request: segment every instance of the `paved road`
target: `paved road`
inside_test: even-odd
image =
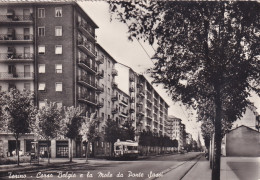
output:
[[[1,177],[1,179],[15,179],[19,178],[30,179],[44,179],[42,180],[51,179],[109,179],[114,180],[121,179],[135,179],[140,180],[161,179],[178,180],[182,178],[185,174],[197,161],[201,153],[191,152],[184,154],[170,155],[158,157],[154,157],[146,160],[126,161],[99,160],[90,160],[88,164],[84,163],[78,164],[74,164],[63,166],[51,166],[47,168],[32,169],[30,170],[9,173],[9,176],[5,177]]]

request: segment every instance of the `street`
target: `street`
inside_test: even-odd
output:
[[[153,157],[146,159],[142,159],[131,161],[120,161],[97,159],[93,159],[89,160],[89,163],[76,163],[64,165],[56,166],[40,167],[36,169],[22,170],[14,172],[8,172],[7,176],[0,178],[3,179],[18,179],[16,178],[25,179],[101,179],[107,178],[110,179],[136,179],[140,180],[153,179],[163,179],[178,180],[183,178],[186,174],[196,163],[200,158],[202,154],[197,152],[191,152],[183,154],[167,155],[157,157]]]

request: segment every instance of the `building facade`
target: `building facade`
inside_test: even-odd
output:
[[[138,140],[138,132],[145,130],[152,131],[161,135],[167,135],[167,126],[166,122],[168,115],[168,110],[169,106],[143,75],[137,73],[129,67],[118,63],[101,45],[96,42],[96,38],[95,31],[98,27],[95,23],[81,8],[76,2],[28,2],[24,3],[0,3],[0,91],[7,91],[12,88],[23,89],[34,91],[35,95],[35,104],[40,108],[45,106],[46,100],[57,103],[58,106],[70,106],[81,107],[88,116],[92,113],[96,113],[96,128],[99,133],[101,138],[97,141],[91,143],[91,151],[93,155],[103,154],[107,156],[111,147],[104,141],[105,125],[107,119],[112,119],[116,121],[121,125],[126,121],[131,121],[136,130],[136,140]],[[46,152],[48,143],[51,143],[51,157],[68,157],[68,140],[64,138],[55,139],[48,142],[43,139],[38,139],[33,134],[29,134],[22,137],[19,142],[21,151],[29,152],[31,142],[37,140],[39,143],[39,148],[41,152]],[[12,134],[0,133],[0,153],[4,156],[12,156],[12,152],[16,149]],[[72,144],[74,157],[82,157],[85,153],[86,148],[83,143],[80,136]]]

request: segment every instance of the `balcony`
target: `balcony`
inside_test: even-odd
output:
[[[130,103],[134,103],[135,102],[135,98],[133,96],[130,100]]]
[[[78,100],[84,103],[86,103],[90,105],[96,106],[96,101],[94,97],[92,95],[91,97],[86,93],[81,93],[80,95],[79,93],[79,97]]]
[[[113,89],[118,87],[118,84],[116,82],[112,82],[112,87]]]
[[[143,83],[142,82],[138,82],[137,85],[138,89],[139,88],[143,87]]]
[[[142,106],[143,104],[143,102],[141,101],[139,102],[137,102],[137,106]]]
[[[133,87],[131,87],[129,88],[130,92],[134,92],[135,90],[135,88]]]
[[[134,113],[135,111],[135,110],[132,106],[130,109],[130,113]]]
[[[91,38],[93,39],[91,40],[95,40],[95,34],[93,30],[92,31],[90,25],[88,25],[88,24],[81,21],[82,22],[77,22],[79,30],[85,35]]]
[[[152,115],[147,115],[147,119],[152,120]]]
[[[96,59],[96,63],[99,64],[103,64],[104,62],[104,57],[100,56]]]
[[[140,90],[139,93],[139,97],[144,97],[145,96],[144,92]]]
[[[104,77],[104,71],[103,70],[101,71],[97,71],[96,77],[99,79],[103,79]]]
[[[32,15],[14,15],[14,13],[12,14],[0,15],[0,24],[14,24],[18,25],[19,24],[23,25],[27,24],[31,24],[33,23],[33,19]]]
[[[0,34],[0,43],[5,43],[9,44],[10,42],[10,44],[17,43],[32,43],[33,41],[33,35],[17,34],[12,34],[8,33],[10,34]]]
[[[146,109],[150,111],[151,111],[151,108],[153,107],[147,106],[146,105]]]
[[[92,65],[91,65],[89,60],[87,59],[80,58],[79,60],[78,58],[78,64],[80,67],[93,74],[96,74],[96,68]]]
[[[152,104],[152,99],[148,97],[147,100],[148,102]]]
[[[3,62],[32,62],[34,58],[32,53],[19,53],[10,52],[6,53],[0,53],[0,61]]]
[[[124,106],[126,106],[124,107],[128,106],[128,102],[122,99],[119,103]]]
[[[118,75],[118,71],[116,69],[112,69],[112,76],[117,76]]]
[[[79,76],[78,79],[78,83],[79,83],[84,86],[90,88],[94,89],[95,90],[96,90],[96,86],[95,81],[91,81],[90,78],[84,77],[86,76]]]
[[[118,113],[118,109],[117,108],[113,108],[111,112],[113,114],[117,114]]]
[[[128,113],[126,112],[120,112],[119,116],[126,118],[128,117]]]
[[[130,76],[129,79],[131,82],[134,82],[135,79],[134,76]]]
[[[139,110],[138,113],[139,115],[144,116],[145,114],[146,113],[142,110]]]
[[[78,41],[78,46],[82,51],[86,53],[93,58],[95,58],[95,55],[94,44],[90,43],[90,42],[85,40],[84,42],[82,38],[81,37]]]
[[[97,102],[97,106],[98,108],[102,108],[104,106],[104,102]]]
[[[118,100],[118,96],[114,95],[111,97],[112,102],[113,101],[117,101]]]
[[[34,78],[34,73],[32,72],[16,72],[12,73],[4,72],[0,72],[0,80],[33,80]]]
[[[96,93],[100,93],[99,94],[104,92],[104,87],[102,87],[98,85],[96,87]]]

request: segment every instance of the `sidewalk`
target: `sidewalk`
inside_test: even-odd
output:
[[[221,157],[221,180],[255,180],[260,179],[260,157]],[[210,162],[203,157],[198,161],[198,162],[185,176],[182,180],[211,180],[211,175]]]

